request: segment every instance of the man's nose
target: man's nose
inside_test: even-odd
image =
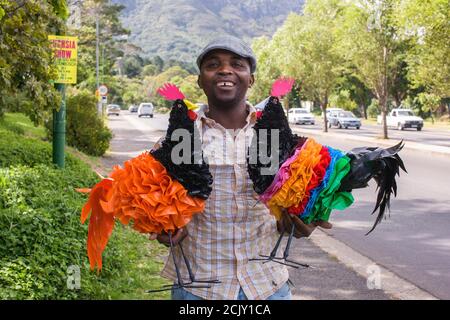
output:
[[[223,63],[222,65],[221,63],[220,69],[219,67],[218,73],[222,75],[225,74],[231,74],[232,72],[231,68],[232,69],[231,65],[227,63]]]

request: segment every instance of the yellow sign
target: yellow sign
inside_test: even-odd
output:
[[[72,84],[76,83],[77,81],[77,37],[48,35],[48,38],[51,43],[51,47],[53,50],[56,64],[57,68],[57,79],[54,80],[55,83]]]

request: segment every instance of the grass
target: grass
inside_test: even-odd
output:
[[[45,140],[46,138],[45,128],[41,126],[35,126],[29,118],[23,114],[19,113],[5,113],[3,121],[1,120],[2,124],[1,125],[13,131],[18,133],[22,133],[26,136],[36,138],[41,140]]]
[[[147,236],[138,233],[127,226],[123,226],[119,224],[115,229],[110,240],[110,247],[106,246],[104,260],[109,259],[113,266],[116,254],[120,254],[122,265],[116,269],[104,270],[103,274],[98,275],[94,272],[84,273],[91,293],[87,298],[110,299],[170,299],[170,291],[148,294],[145,290],[156,289],[170,282],[159,275],[163,265],[168,249],[155,241],[150,241]],[[45,128],[41,126],[35,126],[25,115],[17,113],[7,113],[0,121],[0,129],[5,135],[14,136],[18,146],[44,146],[38,149],[47,154],[44,158],[38,157],[42,164],[51,159],[46,138]],[[89,156],[72,148],[66,147],[66,151],[88,165],[96,171],[101,167],[101,158]],[[4,156],[15,158],[14,154],[7,152]],[[80,209],[73,207],[74,212]],[[16,163],[15,160],[8,163]],[[82,254],[86,254],[83,248]],[[41,192],[46,193],[47,189]],[[3,146],[7,148],[8,144]]]

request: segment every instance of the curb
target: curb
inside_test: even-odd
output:
[[[403,300],[439,300],[438,298],[402,278],[358,252],[348,246],[320,229],[316,229],[309,238],[312,242],[324,251],[329,254],[364,278],[368,278],[374,270],[379,271],[380,279],[379,288],[394,299]]]
[[[349,140],[367,142],[374,142],[380,145],[386,146],[390,146],[394,145],[396,140],[392,139],[386,140],[377,138],[373,138],[357,136],[352,135],[348,134],[336,133],[325,133],[322,131],[312,131],[294,127],[291,129],[295,132],[304,134],[308,135],[325,136],[333,135],[332,136]],[[404,140],[405,144],[404,149],[415,150],[422,151],[422,152],[426,151],[430,153],[442,155],[446,156],[450,156],[450,148],[442,146],[431,145]]]

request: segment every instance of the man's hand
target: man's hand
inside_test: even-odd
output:
[[[293,224],[294,226],[294,237],[297,238],[305,237],[309,237],[315,229],[318,226],[325,229],[332,229],[332,224],[328,222],[324,221],[320,221],[309,224],[305,224],[299,217],[289,214],[286,209],[283,209],[282,217],[277,223],[277,228],[280,233],[284,231],[285,233],[289,234]]]
[[[149,239],[152,240],[158,240],[158,242],[163,244],[167,247],[170,247],[170,243],[168,234],[164,232],[161,234],[151,233]],[[173,245],[176,245],[184,239],[188,234],[188,232],[186,228],[179,228],[172,236],[172,241]]]

